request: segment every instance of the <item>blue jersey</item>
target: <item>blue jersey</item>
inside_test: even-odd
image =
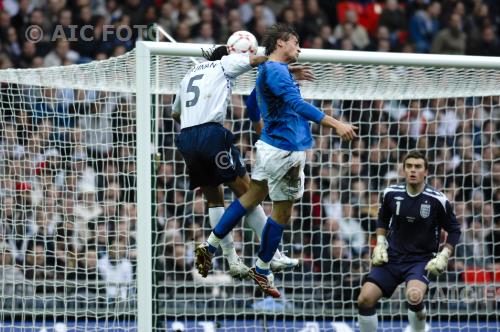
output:
[[[390,258],[396,260],[401,259],[418,261],[431,259],[434,253],[438,251],[441,228],[448,232],[447,242],[453,246],[457,244],[461,235],[460,227],[450,204],[446,196],[429,185],[425,185],[424,191],[416,196],[412,196],[407,193],[405,183],[389,186],[384,192],[382,203],[380,208],[377,226],[388,230],[387,237],[389,244],[388,254]]]
[[[302,151],[313,147],[313,140],[308,121],[313,121],[319,123],[325,115],[319,109],[304,101],[301,96],[299,87],[288,70],[288,65],[284,63],[271,61],[267,61],[259,65],[259,72],[256,83],[256,96],[258,108],[264,121],[264,126],[260,139],[268,144],[280,149],[290,151]]]

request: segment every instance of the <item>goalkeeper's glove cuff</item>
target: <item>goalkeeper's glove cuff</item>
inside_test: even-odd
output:
[[[377,235],[377,245],[383,245],[387,248],[388,247],[388,243],[386,238],[385,235]]]
[[[449,248],[448,247],[444,247],[442,251],[439,253],[437,254],[439,255],[445,258],[447,259],[445,260],[448,260],[450,256],[451,252]]]
[[[424,269],[437,276],[438,276],[446,270],[448,264],[448,260],[452,251],[449,248],[445,247],[442,251],[437,254],[436,257],[429,261]]]

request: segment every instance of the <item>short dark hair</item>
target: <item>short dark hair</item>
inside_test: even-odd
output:
[[[229,55],[228,50],[226,45],[218,46],[218,47],[214,45],[213,47],[207,50],[203,49],[202,50],[202,54],[204,58],[210,61],[215,61],[219,60],[224,56]]]
[[[276,50],[278,40],[288,41],[291,36],[295,36],[298,40],[299,38],[297,33],[291,26],[284,24],[280,23],[276,23],[269,28],[265,34],[263,38],[262,46],[264,46],[266,50],[264,54],[269,55]]]
[[[415,151],[410,151],[404,158],[403,162],[403,166],[404,168],[407,160],[408,159],[412,158],[416,159],[420,159],[424,160],[424,165],[425,169],[428,169],[428,161],[424,153],[420,152],[421,151],[413,150]]]

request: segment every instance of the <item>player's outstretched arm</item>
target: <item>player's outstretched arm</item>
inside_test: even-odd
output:
[[[324,114],[321,110],[305,101],[304,101],[291,76],[288,67],[278,66],[273,67],[269,68],[266,77],[266,82],[268,86],[275,95],[282,97],[285,102],[296,112],[306,119],[325,126],[335,129],[337,134],[344,140],[351,140],[357,136],[355,131],[358,127],[344,123]]]
[[[386,238],[386,229],[382,228],[377,228],[376,232],[377,236],[377,243],[374,249],[372,256],[372,263],[374,266],[378,266],[383,265],[383,264],[388,262],[388,251],[387,253],[388,244]]]

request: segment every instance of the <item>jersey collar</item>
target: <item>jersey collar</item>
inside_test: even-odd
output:
[[[423,190],[420,192],[416,194],[410,194],[407,189],[407,185],[405,182],[405,190],[408,196],[413,198],[418,196],[424,192],[427,187],[427,184],[424,184]]]

